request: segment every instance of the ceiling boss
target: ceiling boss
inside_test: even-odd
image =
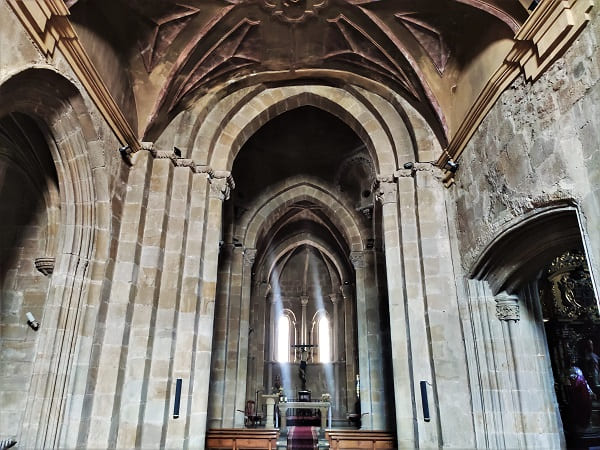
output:
[[[328,0],[263,0],[263,4],[266,9],[271,11],[272,15],[286,22],[293,23],[299,23],[305,21],[308,17],[315,16],[319,10],[327,6]]]

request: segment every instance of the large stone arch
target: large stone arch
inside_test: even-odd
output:
[[[268,89],[260,92],[242,106],[234,113],[228,121],[220,124],[209,145],[209,165],[215,170],[230,170],[237,154],[248,138],[271,119],[284,112],[301,106],[310,105],[320,108],[339,118],[351,127],[364,142],[375,162],[376,167],[380,172],[391,173],[397,168],[397,164],[394,147],[385,128],[369,108],[346,90],[327,86],[288,86]],[[194,152],[199,147],[195,145]]]
[[[568,250],[582,241],[581,227],[578,218],[577,205],[564,203],[539,208],[512,221],[503,227],[497,235],[483,250],[470,272],[472,278],[486,280],[489,284],[494,294],[504,291],[512,293],[517,291],[523,285],[535,277],[553,255]]]
[[[267,221],[273,222],[274,218],[283,214],[289,205],[302,200],[309,200],[323,206],[331,212],[330,218],[338,226],[338,230],[346,237],[348,245],[352,251],[360,251],[364,250],[369,233],[361,222],[358,213],[331,193],[335,191],[333,187],[315,179],[308,179],[304,177],[295,177],[270,188],[257,199],[249,210],[244,214],[236,231],[246,248],[255,248],[260,230]]]
[[[37,355],[52,355],[34,360],[33,373],[24,420],[19,439],[26,447],[49,447],[65,445],[63,432],[68,426],[66,419],[78,422],[81,418],[85,385],[75,383],[75,377],[86,379],[91,350],[93,329],[84,325],[84,320],[95,322],[96,306],[89,303],[95,286],[101,284],[109,254],[110,213],[108,180],[102,168],[106,163],[100,156],[100,141],[84,101],[78,89],[62,75],[49,68],[26,68],[11,75],[0,84],[0,117],[15,111],[27,115],[35,121],[46,138],[57,171],[60,200],[60,225],[56,244],[55,265],[44,307],[44,321],[37,340]]]

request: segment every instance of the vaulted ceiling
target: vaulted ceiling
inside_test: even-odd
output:
[[[254,79],[263,82],[289,82],[311,79],[342,83],[362,79],[380,83],[405,98],[427,119],[442,141],[447,139],[455,121],[452,117],[466,108],[470,100],[456,101],[452,96],[459,85],[467,97],[477,95],[495,67],[477,63],[494,47],[510,41],[528,15],[526,7],[518,0],[141,0],[105,0],[101,2],[73,0],[67,3],[76,31],[114,97],[142,140],[154,140],[178,112],[191,106],[201,96],[211,90]]]

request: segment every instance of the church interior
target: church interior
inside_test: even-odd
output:
[[[600,170],[600,24],[594,0],[3,0],[0,5],[0,314],[0,448],[119,449],[435,449],[600,449]]]

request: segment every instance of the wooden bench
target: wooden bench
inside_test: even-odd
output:
[[[396,439],[394,434],[383,431],[361,430],[349,430],[325,430],[325,436],[329,443],[331,450],[344,449],[392,449],[396,448]]]
[[[206,436],[206,450],[235,450],[239,449],[250,450],[276,450],[277,446],[277,440],[279,436],[279,431],[275,429],[251,429],[231,428],[227,429],[209,429]]]

